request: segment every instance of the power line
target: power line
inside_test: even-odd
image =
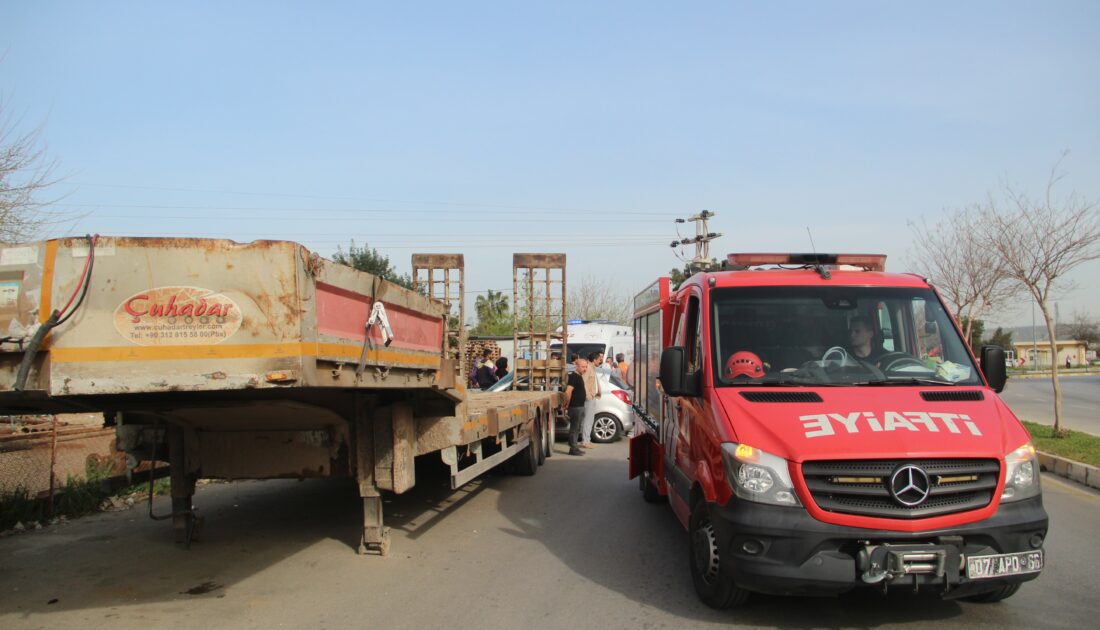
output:
[[[116,205],[52,204],[60,207],[83,208],[135,209],[196,210],[214,212],[226,210],[236,211],[279,212],[292,212],[301,214],[314,212],[383,215],[393,215],[408,214],[411,210],[351,210],[329,209],[229,208],[205,207],[158,206]],[[197,218],[243,219],[254,219],[259,218],[254,216],[219,214],[207,217],[192,215],[183,216],[159,215],[152,217],[148,215],[103,214],[95,213],[95,218],[116,218],[123,219],[150,218],[176,220],[193,220]],[[560,222],[562,216],[551,216],[533,217],[510,215],[498,215],[487,217],[464,217],[456,220],[462,223],[480,222],[499,223],[510,219],[526,223],[535,222]],[[313,217],[297,216],[293,217],[263,217],[264,220],[289,221],[301,220],[316,221],[377,221],[377,216],[363,217]],[[602,216],[591,217],[591,221],[618,221],[617,215],[610,214]],[[635,223],[665,223],[668,219],[630,219]]]
[[[523,204],[495,204],[475,202],[438,201],[422,200],[406,200],[382,198],[320,195],[247,191],[216,190],[179,187],[165,187],[138,185],[109,184],[82,182],[73,182],[73,186],[82,186],[108,188],[214,194],[283,198],[316,199],[422,205],[434,205],[458,207],[509,209],[522,209],[557,212],[578,212],[601,213],[606,211],[601,209],[587,208],[569,208],[527,205]],[[651,212],[629,211],[636,214],[645,214],[657,216],[667,216],[671,212]]]

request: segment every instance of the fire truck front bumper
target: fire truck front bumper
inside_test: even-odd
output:
[[[997,590],[1007,585],[1036,579],[1043,566],[1043,545],[1049,521],[1039,497],[1001,505],[992,517],[981,521],[938,530],[909,533],[838,526],[817,521],[801,508],[778,507],[733,499],[726,505],[713,507],[712,518],[725,569],[738,585],[750,591],[786,595],[832,595],[863,587],[933,590],[949,598],[964,597]]]

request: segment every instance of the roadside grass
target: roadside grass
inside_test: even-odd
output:
[[[1060,438],[1054,437],[1054,427],[1024,420],[1024,425],[1032,435],[1034,444],[1037,450],[1095,466],[1100,466],[1100,437],[1077,431],[1065,430],[1065,437]]]
[[[113,494],[104,491],[102,481],[111,475],[110,465],[90,460],[86,466],[85,476],[81,478],[68,477],[65,484],[54,496],[54,518],[60,517],[73,518],[100,511],[106,500],[112,497],[132,498],[135,502],[148,497],[149,483],[138,483]],[[47,514],[47,502],[45,498],[31,496],[27,489],[20,486],[11,492],[0,494],[0,532],[7,531],[19,523],[29,526],[37,522],[44,523],[51,517]],[[158,478],[153,483],[153,495],[158,496],[168,494],[170,490],[170,479]]]

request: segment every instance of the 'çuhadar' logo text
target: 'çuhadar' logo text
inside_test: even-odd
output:
[[[210,290],[196,287],[157,287],[133,295],[117,307],[114,314],[115,326],[122,336],[139,345],[171,345],[218,344],[231,336],[241,327],[242,315],[237,304],[227,296]]]

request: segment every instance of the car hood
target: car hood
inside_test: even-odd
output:
[[[713,392],[725,414],[732,439],[797,462],[826,459],[871,459],[905,457],[1000,457],[1027,442],[1030,436],[1008,408],[991,390],[982,388],[890,387],[826,387],[810,389],[719,388]],[[927,392],[946,392],[930,395],[952,398],[980,396],[980,400],[926,400]],[[816,394],[820,401],[807,401]],[[794,396],[804,400],[791,401]]]

